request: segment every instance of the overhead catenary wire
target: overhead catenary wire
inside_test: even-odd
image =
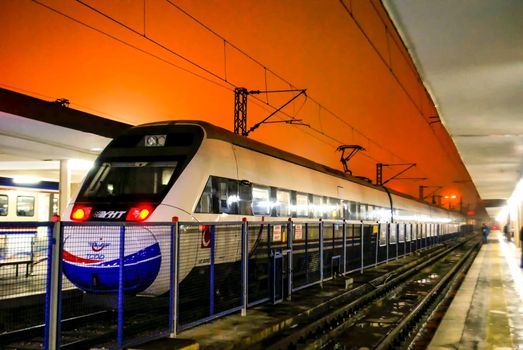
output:
[[[212,71],[184,56],[147,35],[145,28],[145,14],[144,17],[144,29],[143,33],[110,16],[81,0],[75,0],[80,4],[88,8],[111,21],[123,27],[177,57],[190,64],[214,78],[215,80],[181,66],[171,61],[128,42],[65,13],[39,0],[32,0],[33,2],[50,10],[75,22],[123,44],[142,53],[150,56],[196,77],[204,80],[224,89],[230,90],[236,87],[236,85]],[[287,83],[295,89],[295,85],[291,83],[249,55],[188,13],[170,0],[165,0],[170,4],[178,9],[218,37],[224,40],[224,46],[228,45],[241,53],[277,78]],[[401,160],[401,158],[388,149],[377,142],[371,139],[362,132],[333,112],[323,106],[321,107],[330,115],[352,129],[353,133],[355,132],[366,138],[378,147],[386,151],[396,158]],[[311,127],[310,129],[331,140],[339,144],[333,146],[336,147],[344,142],[326,134],[324,131]],[[318,101],[309,96],[308,100],[316,104],[321,106]],[[267,93],[267,101],[264,103],[274,109],[277,108],[269,104]],[[377,161],[375,158],[365,154],[366,158]],[[311,137],[311,133],[303,131]],[[259,100],[256,96],[251,98]],[[219,81],[226,83],[222,85]],[[267,79],[265,72],[265,82]],[[317,136],[313,138],[319,139]],[[144,12],[146,7],[144,6]]]
[[[363,28],[360,22],[356,18],[353,13],[352,9],[349,9],[343,0],[339,0],[342,6],[349,15],[349,16],[353,21],[369,44],[373,49],[384,65],[389,68],[390,73],[397,83],[414,106],[418,111],[424,120],[427,121],[424,115],[421,107],[416,102],[413,96],[409,92],[406,87],[395,73],[392,67],[383,56],[375,44],[370,38],[366,31]]]
[[[265,70],[265,77],[266,91],[267,89],[267,85],[266,72],[269,72],[279,79],[288,84],[292,89],[296,89],[296,86],[272,70],[268,68],[262,63],[231,42],[214,30],[171,0],[166,0],[170,5],[177,9],[182,13],[195,22],[207,30],[221,40],[223,40],[229,44],[232,47]],[[316,100],[308,94],[307,96],[308,100],[309,100],[323,108],[327,112],[333,117],[348,126],[361,135],[367,137],[369,141],[373,143],[380,148],[390,151],[375,141],[371,139],[352,125],[332,111],[325,107],[321,105],[319,101]],[[394,154],[398,159],[402,159],[400,157]]]
[[[221,80],[235,89],[236,85],[208,69],[182,55],[153,39],[144,35],[138,31],[122,22],[90,5],[81,0],[76,0],[77,2],[108,19],[118,24],[136,34],[140,36],[191,64],[216,78]],[[268,68],[260,62],[226,39],[218,33],[176,4],[169,0],[165,0],[171,5],[213,34],[233,48],[237,50],[255,63],[269,72],[279,79],[289,84],[292,88],[296,88],[295,85],[287,81],[287,80]],[[372,139],[330,110],[322,106],[323,109],[336,119],[348,126],[361,135],[366,138],[380,148],[387,150],[387,149]],[[308,99],[319,105],[319,102],[309,96]],[[400,157],[394,154],[397,158],[401,159]],[[201,76],[195,73],[196,76],[200,77]]]
[[[99,33],[114,40],[119,42],[124,45],[136,50],[161,61],[167,64],[199,78],[221,87],[223,88],[224,86],[218,82],[195,72],[191,71],[157,55],[150,52],[128,42],[117,37],[92,26],[44,3],[39,0],[32,0],[33,2],[50,10],[66,18],[86,27]],[[170,51],[175,55],[191,63],[191,61],[180,55],[175,53],[174,51]],[[133,30],[133,31],[142,37],[144,36],[138,32]],[[226,87],[228,89],[230,87]]]

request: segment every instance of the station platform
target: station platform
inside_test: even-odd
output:
[[[437,330],[428,348],[432,350],[445,349],[523,349],[523,270],[520,266],[521,262],[521,250],[512,242],[507,242],[500,231],[493,231],[489,236],[488,244],[484,244],[469,271]]]

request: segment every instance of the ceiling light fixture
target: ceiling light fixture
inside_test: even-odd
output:
[[[37,184],[41,182],[41,181],[38,177],[32,176],[17,176],[13,178],[13,183],[18,184]]]

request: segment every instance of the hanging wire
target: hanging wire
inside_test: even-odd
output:
[[[193,61],[170,48],[153,39],[147,35],[145,30],[142,34],[131,27],[88,4],[81,0],[75,0],[80,4],[88,8],[115,23],[138,35],[148,41],[152,43],[213,77],[226,83],[227,87],[217,81],[180,66],[172,62],[108,33],[101,30],[37,0],[31,0],[35,3],[90,29],[143,53],[185,72],[225,89],[236,88],[237,86],[227,80],[226,76],[222,77],[201,65]],[[224,46],[228,45],[236,50],[260,66],[264,68],[265,74],[265,83],[267,87],[267,71],[290,86],[296,89],[294,85],[262,64],[251,56],[233,44],[228,41],[223,37],[177,5],[169,0],[165,0],[170,4],[203,27],[224,41]],[[308,95],[308,99],[319,106],[319,111],[318,115],[320,123],[320,130],[312,127],[310,129],[341,144],[343,142],[325,134],[323,128],[322,119],[320,115],[321,109],[325,110],[328,114],[345,125],[351,128],[355,132],[365,135],[338,115],[326,108],[313,98]],[[369,138],[369,142],[373,143],[380,148],[387,149],[375,141]],[[266,104],[270,106],[268,96],[266,96]],[[372,159],[372,156],[364,155]],[[144,9],[144,19],[145,17],[145,7]]]
[[[144,25],[143,34],[144,38],[146,35],[146,1],[148,0],[144,0],[143,5],[143,21]]]
[[[265,67],[263,67],[264,71],[265,88],[265,91],[270,91],[269,90],[267,80],[267,68]],[[269,99],[269,94],[267,92],[265,93],[266,99],[266,103],[269,104],[270,104]]]
[[[227,82],[228,82],[227,77],[227,50],[226,52],[227,46],[227,41],[225,40],[223,40],[224,50],[224,81]]]

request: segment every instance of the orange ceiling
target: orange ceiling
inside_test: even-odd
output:
[[[394,180],[387,184],[394,189],[417,196],[419,186],[443,186],[440,195],[455,194],[462,197],[464,205],[475,209],[479,197],[450,137],[436,117],[437,113],[418,76],[380,1],[254,1],[126,0],[110,1],[19,0],[0,2],[0,17],[3,29],[0,45],[0,86],[45,99],[68,98],[71,102],[71,107],[132,124],[169,119],[200,119],[233,129],[233,87],[264,90],[307,88],[308,98],[300,97],[273,120],[297,117],[311,127],[280,124],[262,126],[250,136],[255,139],[340,169],[339,154],[334,150],[341,144],[358,144],[368,149],[349,162],[353,173],[375,179],[375,163],[417,163],[417,167],[401,176],[423,178],[428,180]],[[255,124],[294,95],[288,93],[251,96],[248,107],[248,125]],[[385,180],[402,168],[385,168]]]

